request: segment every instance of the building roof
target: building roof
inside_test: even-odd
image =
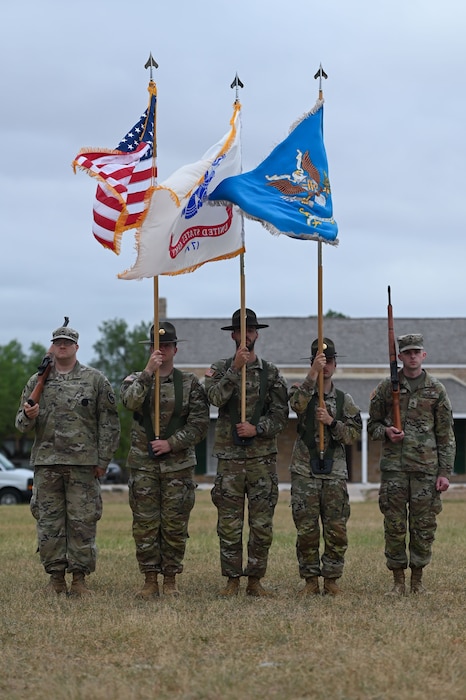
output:
[[[334,341],[338,355],[338,362],[335,383],[340,389],[350,394],[363,413],[367,413],[371,393],[378,381],[389,374],[388,327],[387,318],[324,318],[323,333]],[[455,414],[466,414],[466,384],[453,374],[456,369],[466,367],[466,355],[464,349],[466,334],[466,318],[426,318],[420,319],[394,318],[395,336],[411,333],[421,333],[424,337],[424,346],[428,356],[423,366],[435,376],[435,368],[442,368],[441,380],[447,390]],[[267,323],[270,327],[260,330],[256,348],[258,355],[279,366],[286,374],[289,384],[296,380],[302,381],[303,371],[308,367],[311,343],[318,335],[317,317],[258,317],[259,323]],[[231,324],[231,318],[169,318],[176,325],[177,336],[187,340],[179,344],[176,359],[177,366],[208,368],[213,361],[233,355],[234,349],[230,331],[222,331],[220,327]],[[371,376],[364,372],[360,377],[351,372],[351,368],[377,370]]]
[[[386,318],[324,318],[323,328],[325,336],[330,337],[335,343],[341,366],[382,366],[388,364],[388,347],[387,342],[388,326]],[[260,330],[257,345],[257,352],[266,359],[280,366],[307,365],[305,357],[309,357],[311,344],[318,334],[317,317],[276,317],[266,318],[258,317],[259,322],[269,324],[269,328]],[[396,336],[408,333],[423,333],[428,365],[466,366],[466,356],[464,348],[466,336],[466,318],[394,319]],[[169,319],[175,324],[178,336],[188,340],[179,345],[177,359],[178,363],[192,365],[209,365],[217,359],[231,355],[234,347],[229,332],[220,330],[222,326],[231,324],[231,317],[218,319],[190,318]]]

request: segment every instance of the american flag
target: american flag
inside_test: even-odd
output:
[[[78,167],[99,180],[93,209],[93,222],[92,231],[95,238],[105,247],[119,254],[122,232],[136,227],[142,222],[157,175],[154,154],[155,141],[156,85],[151,80],[148,88],[150,95],[149,106],[139,120],[120,142],[115,150],[94,150],[82,149],[73,162],[74,170]]]

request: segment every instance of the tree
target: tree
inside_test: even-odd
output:
[[[20,437],[15,427],[15,419],[19,404],[22,390],[30,376],[35,373],[46,351],[45,347],[36,343],[31,344],[29,353],[25,354],[18,341],[14,340],[8,344],[0,347],[0,443],[4,444],[5,440],[12,441],[15,447],[8,450],[8,456],[13,457],[15,452],[23,453],[20,447]]]
[[[349,317],[344,314],[330,309],[325,313],[325,318],[347,318]]]

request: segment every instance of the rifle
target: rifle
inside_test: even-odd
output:
[[[34,406],[39,400],[43,390],[46,381],[49,375],[53,365],[53,356],[51,352],[51,348],[50,347],[38,368],[38,376],[36,385],[27,401],[30,406]],[[67,326],[70,318],[65,316],[63,327]]]
[[[396,346],[394,333],[393,318],[393,314],[391,302],[391,290],[389,285],[388,287],[388,305],[387,309],[388,313],[388,339],[390,366],[390,376],[392,387],[392,398],[393,402],[392,415],[393,425],[397,430],[402,431],[400,409],[400,393],[398,371]]]
[[[34,406],[39,400],[43,390],[46,381],[50,373],[51,369],[53,365],[53,358],[49,351],[44,357],[41,363],[38,368],[38,376],[36,385],[27,401],[30,406]]]

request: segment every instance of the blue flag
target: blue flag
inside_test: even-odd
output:
[[[318,101],[313,109],[293,127],[288,137],[277,146],[264,161],[251,171],[224,179],[209,196],[211,202],[231,202],[239,206],[247,217],[259,221],[273,234],[283,233],[293,238],[315,240],[337,245],[338,228],[333,216],[333,209],[326,154],[323,139],[323,101]]]

